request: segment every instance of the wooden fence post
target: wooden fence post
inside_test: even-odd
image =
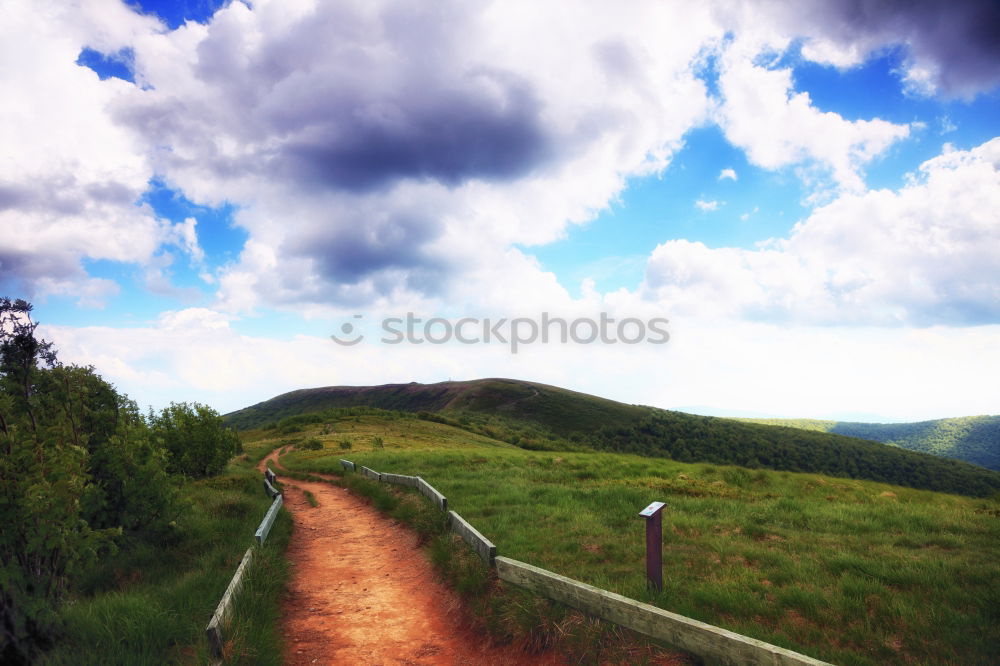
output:
[[[647,583],[649,587],[657,592],[662,592],[663,586],[662,563],[662,508],[667,505],[662,502],[652,502],[638,514],[645,518],[646,538],[646,565]]]

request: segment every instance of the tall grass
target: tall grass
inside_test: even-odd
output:
[[[85,579],[78,581],[73,595],[62,611],[64,635],[40,663],[78,666],[117,664],[202,664],[211,661],[204,630],[246,550],[253,541],[253,533],[270,504],[248,456],[220,476],[191,483],[185,488],[189,507],[178,522],[175,541],[157,547],[149,546],[127,550],[107,559]],[[256,553],[241,592],[236,598],[232,627],[226,635],[227,663],[280,664],[283,656],[278,624],[279,604],[287,572],[283,553],[291,533],[291,519],[283,512],[278,518],[265,546]]]

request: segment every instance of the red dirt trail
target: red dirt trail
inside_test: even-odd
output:
[[[565,663],[554,654],[530,655],[510,647],[491,647],[488,638],[464,627],[462,606],[456,594],[439,580],[423,551],[418,547],[416,535],[343,488],[323,482],[285,481],[285,506],[292,515],[294,530],[287,554],[292,566],[289,585],[282,609],[286,664],[294,666],[337,664],[359,665],[485,665],[534,664],[550,666]],[[319,504],[312,508],[302,492],[308,489]],[[261,463],[261,470],[268,460],[276,461],[277,451]]]

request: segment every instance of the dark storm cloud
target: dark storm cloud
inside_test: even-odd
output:
[[[299,236],[287,249],[290,255],[312,258],[320,275],[328,281],[345,284],[357,283],[372,274],[388,271],[412,272],[427,275],[438,274],[444,269],[439,259],[428,254],[425,246],[439,236],[441,229],[437,222],[414,215],[397,213],[377,220],[368,220],[355,225],[338,224]]]
[[[102,205],[129,206],[135,202],[139,194],[133,188],[115,181],[85,184],[79,182],[74,175],[61,174],[56,176],[35,178],[30,184],[14,183],[0,183],[0,211],[9,210],[17,210],[24,213],[37,213],[56,216],[75,216],[85,214],[89,208]]]
[[[990,89],[1000,83],[1000,3],[995,0],[824,0],[808,3],[789,3],[793,11],[802,12],[804,17],[821,35],[841,44],[848,44],[869,40],[885,43],[902,41],[908,45],[918,62],[930,61],[938,67],[937,82],[945,93],[953,95],[967,95]]]
[[[37,281],[44,278],[62,280],[81,277],[82,273],[76,258],[66,252],[55,252],[47,254],[20,251],[7,248],[0,248],[0,286],[16,291],[23,290],[32,296]]]
[[[249,47],[241,24],[220,20],[213,22],[208,37],[199,44],[191,72],[211,93],[211,99],[184,102],[176,95],[158,95],[154,80],[150,94],[116,109],[117,117],[159,146],[170,145],[173,153],[166,156],[175,166],[202,165],[223,181],[253,175],[308,191],[369,191],[405,180],[433,180],[451,187],[473,179],[508,181],[526,175],[553,155],[554,137],[542,120],[544,108],[531,84],[523,77],[482,62],[464,62],[462,40],[475,16],[461,3],[386,7],[370,14],[331,2]],[[222,142],[240,147],[239,154],[217,150]]]
[[[377,101],[361,99],[354,103],[339,100],[334,113],[323,124],[286,143],[278,160],[293,176],[323,186],[355,191],[368,190],[399,179],[432,179],[452,187],[470,179],[509,180],[528,173],[547,157],[548,141],[539,119],[540,107],[528,85],[509,75],[481,72],[470,79],[477,80],[461,90],[443,91],[410,89]]]

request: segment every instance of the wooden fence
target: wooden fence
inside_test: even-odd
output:
[[[234,597],[242,587],[243,579],[253,557],[254,549],[251,545],[247,550],[206,628],[206,633],[212,655],[218,658],[222,658],[224,642],[223,634],[227,627]],[[263,545],[283,504],[283,495],[271,484],[276,482],[276,477],[270,469],[266,469],[264,475],[265,492],[274,499],[254,535],[256,545],[259,547]]]
[[[503,557],[495,557],[497,574],[500,579],[532,591],[582,611],[675,646],[718,664],[729,666],[755,665],[766,666],[819,666],[826,663],[798,653],[695,620],[601,589],[559,575],[532,565]]]
[[[254,548],[250,547],[246,552],[213,615],[206,629],[207,636],[212,654],[217,657],[223,656],[223,631],[228,622],[233,599],[242,586],[243,577],[253,556]]]
[[[274,499],[271,506],[265,516],[255,533],[255,538],[259,546],[262,546],[283,504],[283,496],[279,493]]]
[[[799,653],[689,618],[565,577],[535,566],[497,555],[497,547],[457,513],[447,509],[447,499],[420,477],[377,472],[361,466],[361,473],[376,481],[414,487],[430,499],[442,511],[448,513],[450,527],[466,541],[488,566],[495,568],[500,579],[592,615],[685,650],[711,662],[726,666],[832,666],[827,663]],[[354,469],[354,462],[341,460],[344,469]]]

